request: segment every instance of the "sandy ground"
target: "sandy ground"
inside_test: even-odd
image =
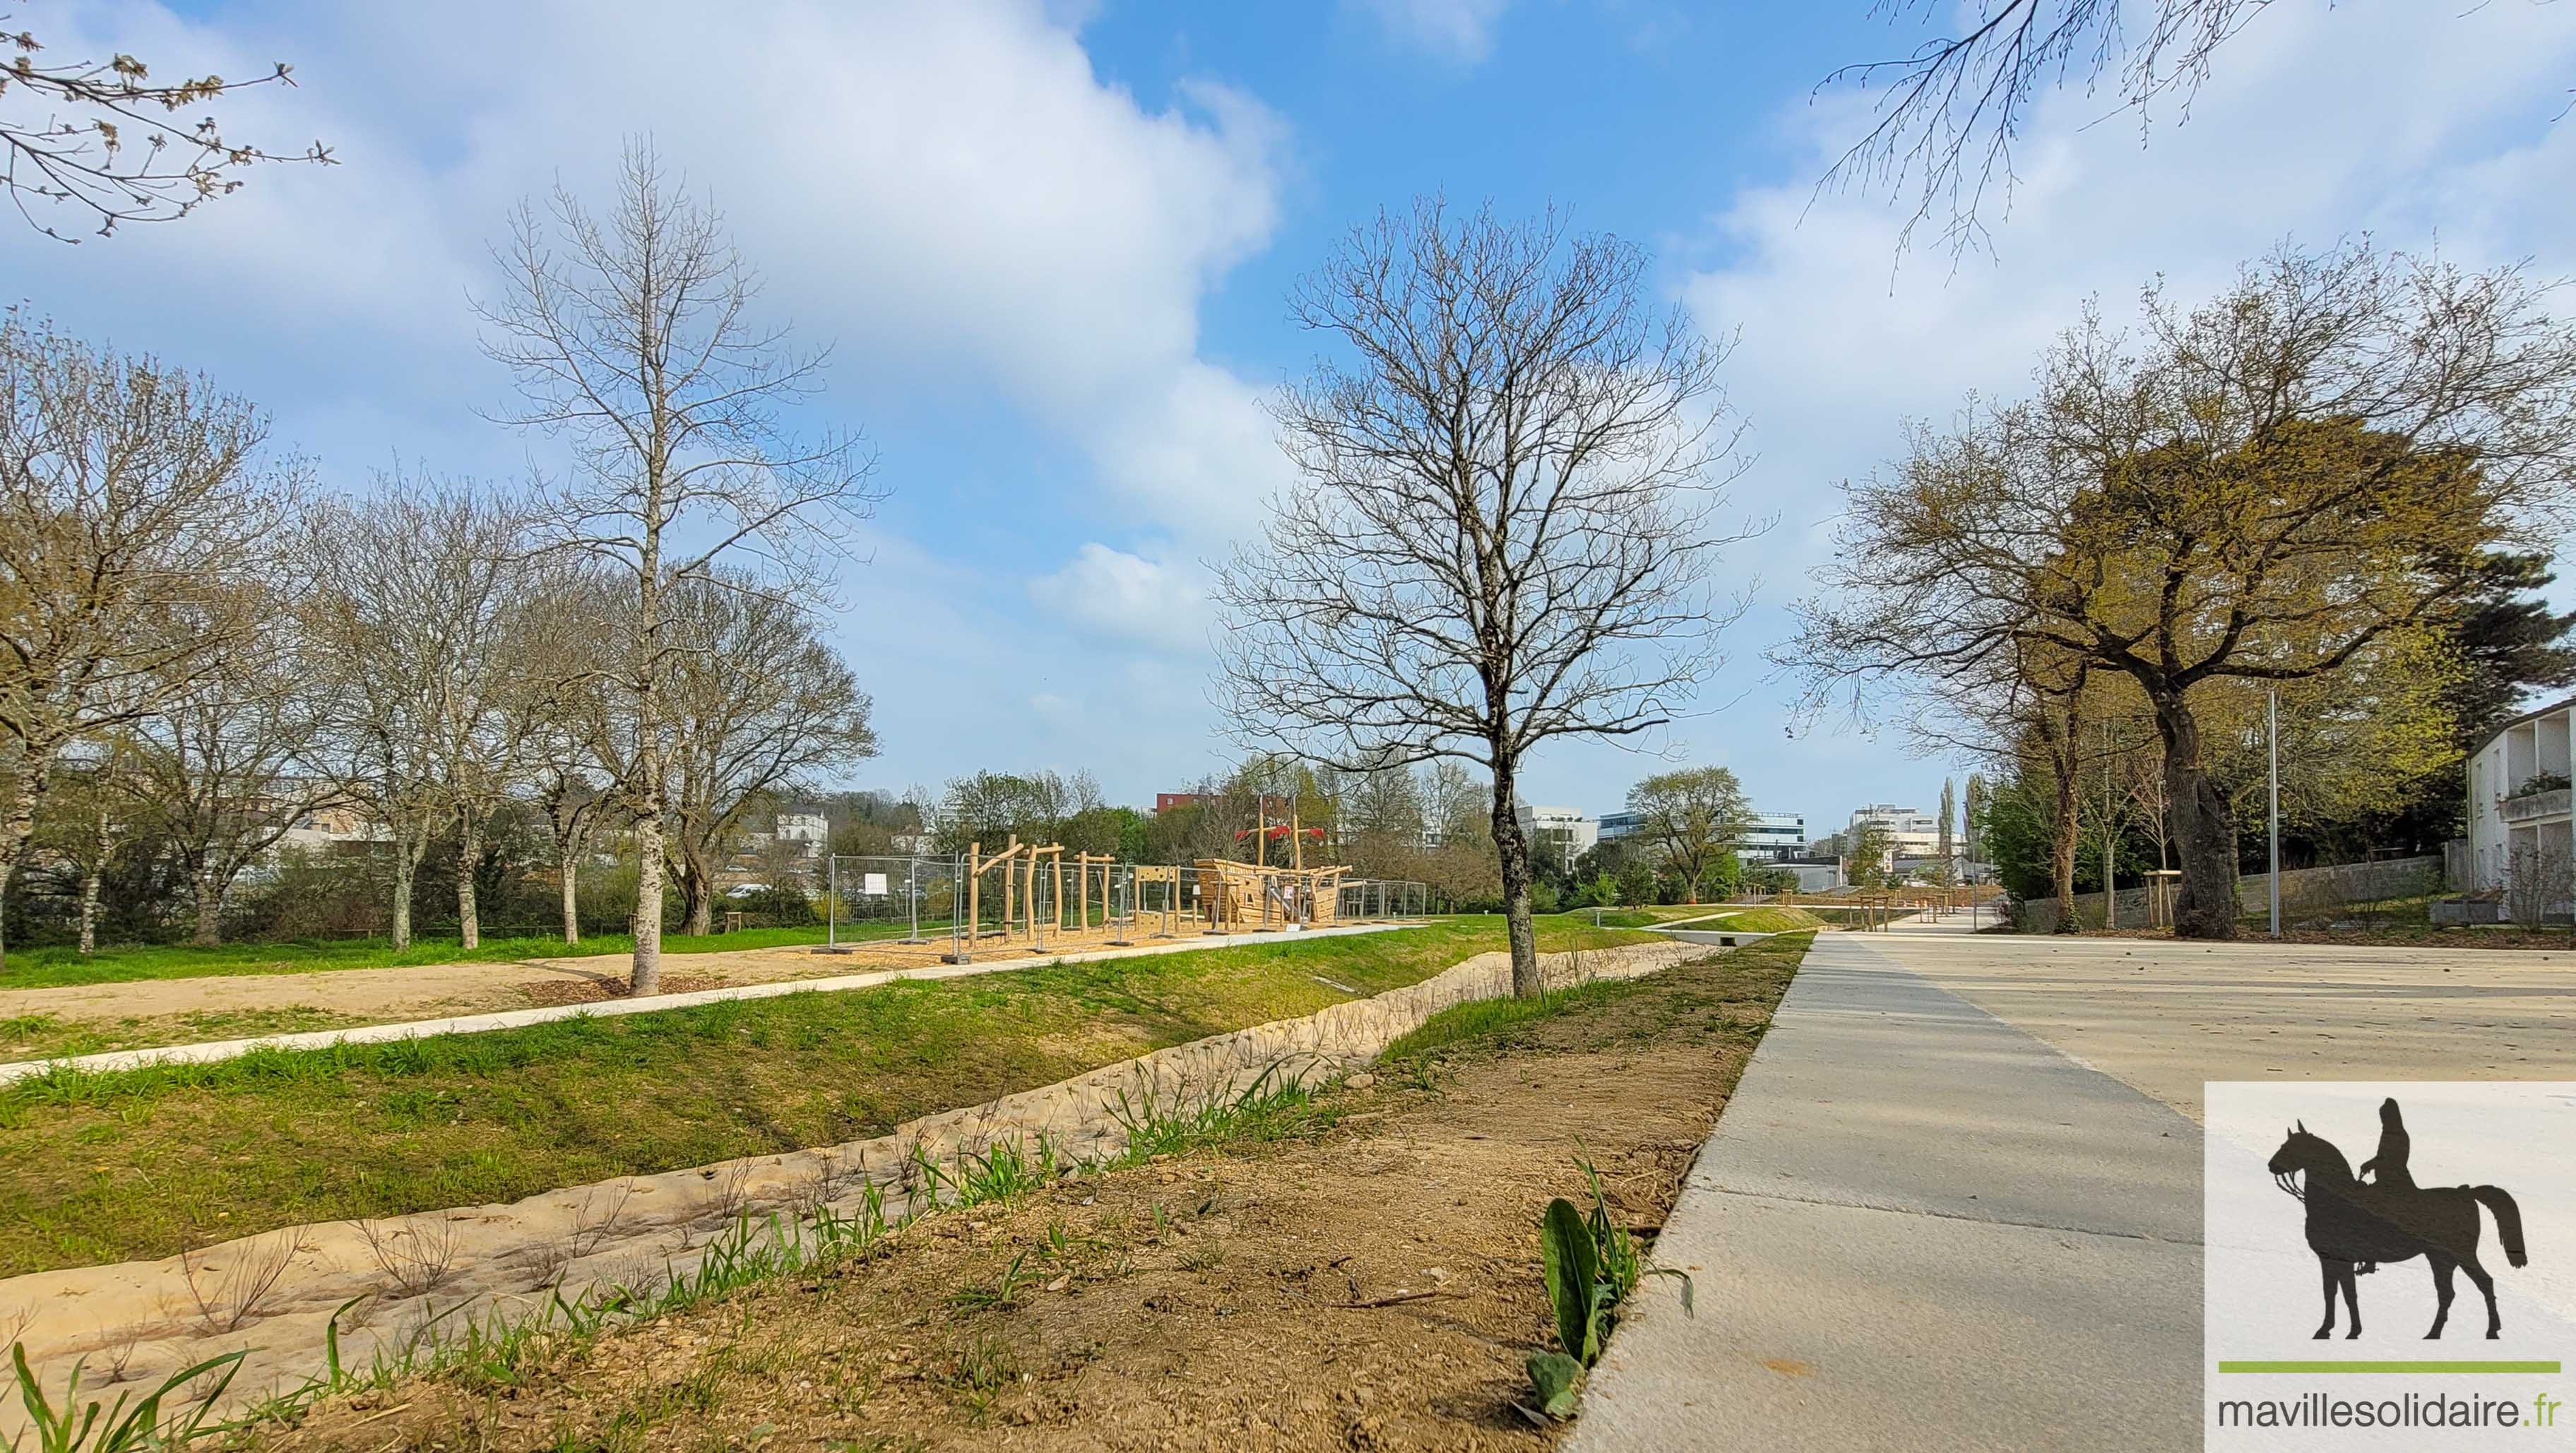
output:
[[[875,1256],[805,1284],[774,1284],[597,1342],[544,1350],[508,1381],[455,1377],[363,1395],[263,1441],[290,1449],[789,1447],[975,1449],[1506,1448],[1547,1446],[1554,1438],[1517,1414],[1527,1352],[1549,1341],[1533,1224],[1548,1197],[1583,1195],[1577,1154],[1597,1162],[1622,1224],[1659,1226],[1687,1164],[1739,1073],[1783,977],[1733,974],[1719,960],[1669,971],[1629,1000],[1552,1020],[1501,1056],[1481,1054],[1420,1080],[1382,1075],[1331,1098],[1332,1126],[1289,1140],[1200,1152],[1107,1176],[1067,1181],[1012,1208],[953,1212],[916,1225]]]
[[[309,1027],[341,1027],[599,1000],[622,995],[629,964],[625,954],[550,959],[188,978],[0,991],[0,1020],[41,1015],[68,1024],[110,1028],[119,1044],[187,1043],[246,1031],[204,1028],[194,1021],[207,1017],[237,1022],[252,1016],[303,1016],[315,1020]],[[803,946],[665,956],[664,987],[671,993],[934,964],[946,941],[922,950],[872,944],[853,954],[819,954]],[[1067,947],[1090,949],[1100,945],[1067,941]],[[976,962],[1002,957],[989,949]]]
[[[2199,1119],[2204,1081],[2267,1079],[2576,1079],[2576,953],[2346,947],[2248,942],[2228,944],[1898,931],[1855,938],[1899,964],[2081,1061]]]

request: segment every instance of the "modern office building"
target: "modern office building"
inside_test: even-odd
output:
[[[1524,802],[1516,804],[1519,825],[1533,855],[1548,854],[1562,866],[1568,868],[1600,840],[1600,823],[1578,809],[1567,807],[1533,806]]]
[[[1743,839],[1739,845],[1739,858],[1748,864],[1777,862],[1802,857],[1806,851],[1805,820],[1803,813],[1779,813],[1757,812],[1751,814]]]

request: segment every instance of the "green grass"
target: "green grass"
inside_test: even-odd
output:
[[[632,938],[623,934],[586,935],[577,946],[566,946],[559,936],[487,937],[471,952],[452,939],[418,939],[398,952],[383,938],[234,944],[110,946],[84,957],[71,947],[10,948],[0,975],[0,990],[229,975],[288,974],[330,970],[409,967],[459,962],[505,962],[632,953]],[[665,935],[664,953],[680,955],[820,943],[827,934],[822,924],[799,927],[754,929],[705,936]],[[904,924],[842,925],[842,941],[898,937],[909,931]]]
[[[1786,907],[1766,906],[1747,909],[1710,927],[1747,932],[1786,933],[1822,927],[1827,921],[1809,909],[1793,906]]]
[[[110,1022],[74,1021],[43,1013],[0,1018],[0,1062],[67,1058],[122,1049],[273,1036],[348,1027],[372,1022],[363,1016],[346,1015],[301,1005],[237,1010],[206,1010],[156,1018],[128,1017]]]
[[[1640,928],[1683,924],[1686,920],[1709,919],[1704,923],[1688,923],[1693,928],[1755,932],[1784,932],[1823,926],[1825,919],[1799,907],[1728,907],[1723,905],[1701,904],[1600,910],[1599,921],[1603,927]],[[1592,921],[1592,909],[1568,915]]]
[[[914,1117],[1045,1084],[1157,1047],[1315,1011],[1347,997],[1335,984],[1369,995],[1414,982],[1504,941],[1500,918],[1472,918],[1394,933],[1277,942],[712,1005],[616,1017],[580,1017],[515,1030],[303,1051],[263,1050],[219,1064],[158,1066],[98,1075],[59,1070],[0,1090],[0,1277],[61,1266],[170,1255],[187,1246],[284,1225],[516,1199],[550,1188],[862,1138]],[[1561,917],[1541,920],[1540,948],[1551,952],[1646,940]]]
[[[1708,956],[1662,974],[1631,979],[1595,981],[1538,998],[1479,1000],[1440,1011],[1389,1045],[1380,1058],[1394,1068],[1420,1067],[1460,1052],[1486,1052],[1528,1045],[1534,1036],[1561,1030],[1567,1021],[1620,1019],[1615,1038],[1650,1039],[1683,1022],[1697,1022],[1706,1035],[1723,1038],[1740,1031],[1757,1037],[1784,986],[1812,945],[1814,933],[1800,930]],[[1733,1004],[1749,988],[1761,1007],[1760,1018],[1750,1021],[1716,1006]]]
[[[1639,993],[1644,980],[1603,980],[1552,993],[1537,999],[1504,998],[1471,1002],[1440,1011],[1416,1029],[1396,1039],[1381,1056],[1390,1063],[1411,1060],[1466,1043],[1501,1039],[1513,1030],[1536,1021],[1613,1003]]]

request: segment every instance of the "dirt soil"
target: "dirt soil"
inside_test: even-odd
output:
[[[1069,1178],[1016,1204],[938,1213],[816,1281],[768,1284],[614,1336],[536,1348],[507,1372],[453,1373],[351,1398],[254,1440],[272,1449],[941,1449],[1542,1448],[1558,1436],[1521,1415],[1526,1354],[1552,1341],[1534,1223],[1551,1196],[1584,1197],[1579,1155],[1597,1164],[1618,1219],[1643,1233],[1658,1227],[1788,981],[1797,955],[1785,945],[1710,958],[1351,1082],[1278,1138],[1206,1148],[1127,1170]]]

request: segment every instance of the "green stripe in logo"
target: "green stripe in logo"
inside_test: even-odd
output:
[[[2254,1361],[2221,1361],[2217,1370],[2223,1374],[2349,1374],[2372,1373],[2407,1374],[2559,1374],[2563,1368],[2560,1361],[2440,1360]]]

